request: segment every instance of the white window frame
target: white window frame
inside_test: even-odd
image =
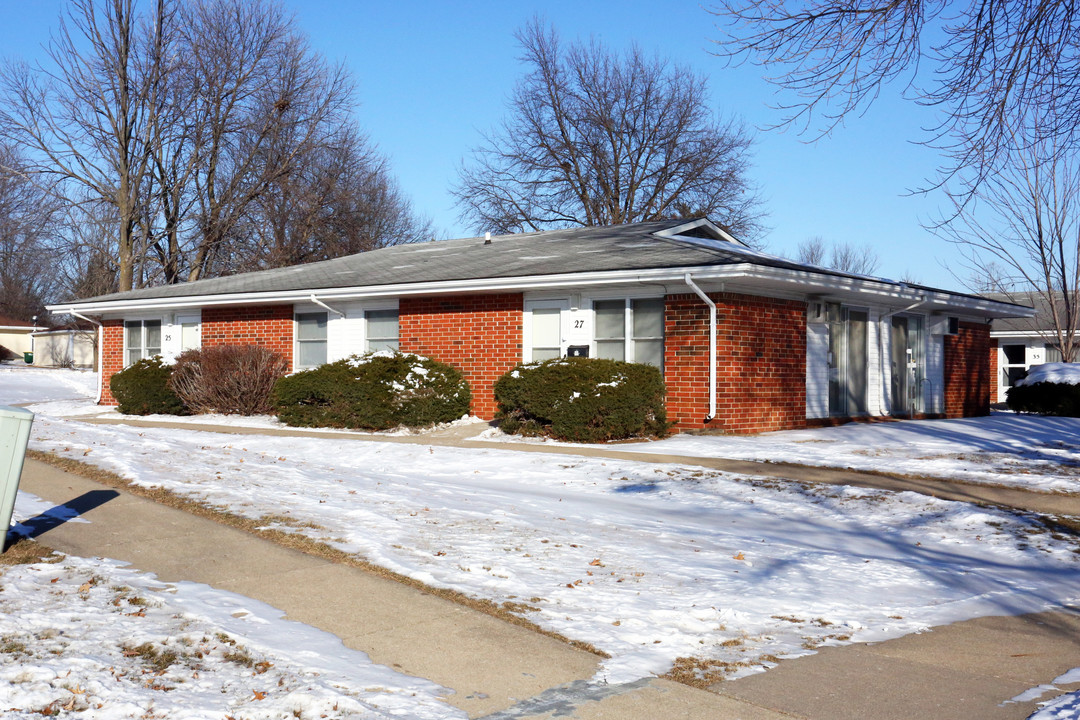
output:
[[[397,324],[396,349],[400,352],[401,327],[399,305],[396,304],[392,305],[372,305],[363,307],[360,312],[363,320],[363,344],[364,352],[371,352],[374,350],[386,349],[383,347],[372,348],[372,339],[386,341],[389,338],[373,338],[370,331],[369,313],[381,313],[394,312],[397,317]]]
[[[147,317],[143,318],[125,318],[123,322],[123,367],[129,367],[140,360],[162,355],[163,351],[164,330],[165,326],[164,318],[158,317]],[[159,333],[159,344],[157,348],[158,352],[151,355],[147,353],[147,336],[146,323],[158,323]],[[134,349],[129,344],[128,325],[139,324],[139,334],[140,342],[139,351],[140,355],[137,360],[131,361],[129,352]]]
[[[321,342],[324,347],[324,362],[330,362],[329,350],[330,346],[329,340],[330,332],[330,314],[324,310],[301,310],[294,310],[293,329],[294,346],[293,351],[295,370],[312,369],[320,365],[301,364],[301,345],[305,343],[312,343]],[[320,340],[303,340],[299,337],[300,319],[301,315],[322,315],[326,320],[326,335]]]
[[[624,295],[609,297],[596,297],[590,298],[590,312],[592,312],[592,324],[593,330],[590,342],[590,352],[593,357],[599,357],[599,344],[596,334],[598,326],[596,315],[596,304],[600,302],[610,302],[621,301],[623,305],[623,331],[624,359],[629,362],[640,362],[637,358],[636,341],[660,340],[662,344],[666,342],[665,336],[653,337],[638,337],[634,335],[633,308],[634,301],[657,300],[664,304],[665,296],[652,294],[642,294]],[[663,373],[663,352],[661,352],[661,364],[659,368]]]

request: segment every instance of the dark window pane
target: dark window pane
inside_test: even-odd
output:
[[[1010,365],[1023,365],[1026,361],[1026,346],[1022,344],[1012,344],[1008,345],[1004,345],[1002,349],[1006,357],[1006,363]]]

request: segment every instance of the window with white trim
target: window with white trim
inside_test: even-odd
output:
[[[594,321],[594,336],[597,357],[606,359],[621,360],[653,365],[663,370],[664,340],[664,298],[643,298],[639,299],[600,300],[593,301]]]
[[[390,350],[399,351],[399,311],[395,309],[385,309],[383,310],[369,310],[364,313],[366,327],[365,350],[369,351]]]
[[[313,368],[325,364],[327,360],[327,337],[328,315],[324,312],[315,312],[311,313],[297,313],[295,317],[296,324],[297,368]]]
[[[125,366],[129,366],[143,359],[161,355],[162,351],[162,323],[160,319],[144,320],[125,321]]]

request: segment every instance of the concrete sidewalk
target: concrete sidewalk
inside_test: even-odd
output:
[[[228,434],[309,437],[456,447],[478,447],[522,452],[608,458],[640,462],[691,465],[732,473],[805,482],[856,486],[897,491],[910,491],[942,499],[993,505],[1053,515],[1080,516],[1080,495],[1051,494],[1015,488],[960,482],[953,480],[793,464],[636,452],[623,445],[590,447],[482,440],[477,437],[489,425],[481,423],[414,435],[379,435],[371,433],[328,432],[295,428],[249,428],[227,425],[147,420],[131,417],[118,418],[78,417],[71,420],[96,424],[124,424],[133,426],[208,431]]]
[[[586,682],[595,674],[600,658],[558,641],[375,575],[287,549],[243,532],[118,490],[111,500],[87,503],[86,523],[56,524],[37,537],[45,545],[74,555],[120,559],[165,581],[191,580],[263,601],[285,612],[287,617],[338,635],[348,647],[366,652],[374,661],[414,676],[425,677],[454,691],[446,700],[474,717],[523,718],[552,717],[551,713],[578,712],[571,717],[638,718],[744,718],[748,720],[772,720],[785,715],[756,707],[752,702],[723,696],[655,678],[628,686],[591,686]],[[26,460],[20,487],[58,505],[89,496],[106,497],[114,490],[38,461]]]
[[[769,672],[722,684],[708,692],[653,678],[619,686],[589,685],[600,659],[562,643],[368,573],[289,550],[231,528],[118,491],[110,500],[111,489],[37,461],[26,461],[22,488],[58,505],[91,495],[107,501],[88,503],[84,522],[46,527],[39,539],[47,545],[75,555],[112,557],[158,575],[163,581],[190,580],[250,596],[283,610],[291,618],[339,635],[347,646],[367,652],[374,661],[435,681],[454,691],[447,701],[472,716],[491,720],[604,719],[775,720],[779,718],[862,719],[1026,718],[1036,707],[1035,702],[1007,703],[1011,698],[1080,665],[1080,614],[1066,610],[1032,616],[973,620],[884,643],[827,648],[813,656],[787,661]]]

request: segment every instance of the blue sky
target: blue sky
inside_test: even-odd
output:
[[[768,106],[782,99],[763,78],[765,70],[749,65],[733,68],[709,53],[720,33],[712,16],[696,1],[578,0],[532,4],[512,2],[349,2],[325,0],[286,1],[314,47],[329,58],[346,63],[357,79],[360,123],[391,161],[393,170],[418,211],[432,218],[441,237],[473,234],[459,219],[448,189],[463,158],[479,143],[481,131],[493,127],[505,113],[506,100],[522,70],[513,33],[539,11],[567,40],[594,37],[616,50],[635,42],[707,75],[717,114],[739,116],[752,127],[766,128],[782,117]],[[925,284],[962,289],[947,268],[964,277],[955,248],[925,231],[919,222],[932,218],[943,204],[941,196],[908,194],[932,175],[940,157],[932,150],[910,142],[925,137],[921,129],[936,122],[931,110],[901,99],[902,86],[887,87],[867,115],[850,118],[829,137],[815,141],[791,131],[758,131],[751,173],[765,200],[768,251],[792,255],[798,242],[812,236],[874,247],[881,260],[878,274],[896,278],[906,274]],[[0,0],[4,21],[0,31],[0,51],[6,56],[39,57],[63,3],[59,0]]]

